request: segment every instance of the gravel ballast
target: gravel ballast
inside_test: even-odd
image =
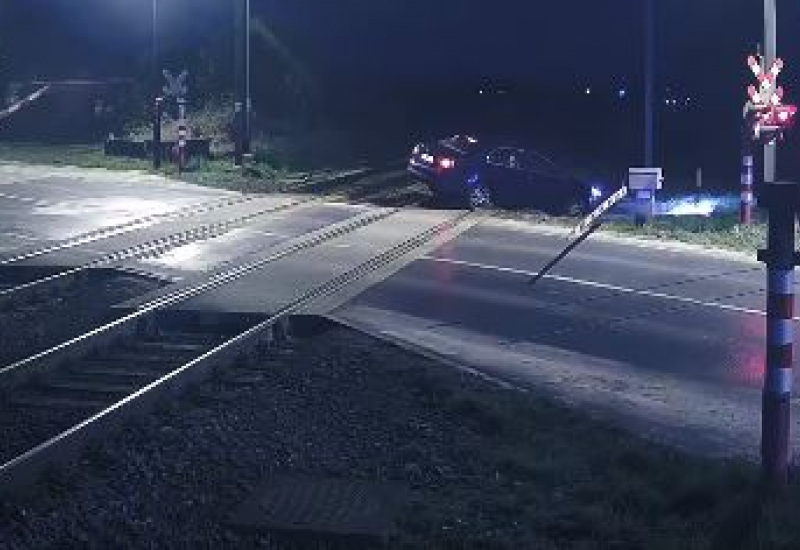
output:
[[[227,370],[157,413],[141,419],[87,453],[79,465],[44,479],[32,494],[0,505],[0,548],[283,548],[285,543],[271,534],[241,531],[229,525],[230,515],[264,480],[281,473],[373,481],[389,480],[411,489],[415,497],[399,522],[400,537],[387,546],[406,548],[704,548],[753,480],[750,467],[690,458],[631,437],[528,394],[497,388],[492,384],[346,329],[336,327],[251,364]]]
[[[121,272],[98,271],[91,274],[89,280],[48,298],[17,306],[0,313],[0,366],[9,364],[61,343],[99,326],[122,314],[109,309],[114,305],[121,303],[164,286],[162,282]]]

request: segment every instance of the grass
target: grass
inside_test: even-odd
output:
[[[98,145],[50,145],[0,142],[0,161],[9,161],[33,164],[43,164],[61,166],[73,166],[89,168],[104,168],[114,170],[150,170],[152,164],[145,160],[116,157],[109,157],[104,154],[102,146]]]
[[[73,166],[89,168],[103,168],[113,170],[138,170],[173,178],[204,186],[251,192],[268,192],[277,190],[275,182],[289,172],[284,169],[277,169],[265,162],[256,162],[245,170],[235,166],[230,159],[192,160],[189,167],[183,174],[179,174],[174,164],[165,162],[161,171],[154,170],[150,160],[106,156],[101,145],[47,145],[16,143],[0,143],[0,161],[6,161],[63,166]]]
[[[687,216],[660,218],[643,227],[637,227],[631,222],[613,221],[604,226],[607,231],[626,235],[653,239],[677,241],[693,244],[750,253],[762,248],[766,244],[767,228],[762,219],[749,226],[740,225],[738,212],[713,217]]]
[[[748,463],[697,458],[640,439],[607,426],[539,396],[500,390],[479,391],[459,386],[452,371],[431,369],[417,373],[409,389],[428,397],[432,407],[443,408],[471,430],[476,436],[463,460],[473,464],[477,475],[429,492],[406,513],[398,548],[548,548],[691,549],[795,549],[800,547],[800,483],[796,482],[788,489],[767,497],[760,485],[758,468]]]
[[[245,192],[265,192],[294,191],[279,181],[293,171],[310,169],[312,165],[304,166],[298,159],[304,156],[283,141],[270,148],[260,145],[256,146],[255,161],[246,171],[234,166],[228,157],[207,161],[194,161],[187,171],[179,175],[174,165],[167,163],[159,173],[199,185]],[[766,226],[763,219],[748,227],[739,225],[736,213],[709,218],[698,216],[659,218],[644,227],[637,227],[632,222],[620,221],[608,222],[603,231],[640,238],[682,242],[749,253],[763,247],[766,239]],[[99,145],[44,145],[0,143],[0,159],[31,163],[93,167],[121,170],[142,170],[154,174],[150,161],[105,156]],[[395,174],[384,181],[377,179],[359,187],[354,185],[352,189],[339,189],[341,197],[359,200],[365,199],[392,206],[399,206],[405,203],[424,204],[424,190],[410,185]],[[564,226],[575,225],[574,218],[543,217],[537,214],[534,219]],[[503,212],[501,216],[514,219],[530,219],[529,214],[518,212]],[[306,152],[314,150],[309,143],[297,147]]]

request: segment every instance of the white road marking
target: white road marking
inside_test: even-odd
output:
[[[767,316],[765,311],[740,307],[719,302],[710,302],[676,295],[624,287],[610,284],[564,276],[546,275],[545,279],[586,287],[612,291],[620,293],[660,299],[730,312],[762,316]],[[530,271],[507,267],[429,256],[424,256],[420,259],[434,262],[512,274],[532,277],[537,274]],[[794,317],[794,320],[800,320],[800,317]]]

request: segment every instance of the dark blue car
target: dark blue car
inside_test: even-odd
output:
[[[513,146],[485,144],[473,137],[459,135],[432,143],[420,143],[413,150],[408,169],[413,178],[426,184],[432,193],[436,204],[465,206],[471,208],[491,206],[508,207],[533,207],[552,212],[577,214],[589,211],[606,197],[606,190],[599,185],[582,181],[569,175],[546,157],[534,151]]]

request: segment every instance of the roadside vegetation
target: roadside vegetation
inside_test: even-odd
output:
[[[450,373],[436,368],[417,372],[407,383],[430,406],[444,411],[476,434],[464,458],[484,474],[442,491],[431,491],[407,516],[405,526],[407,538],[432,548],[578,548],[707,549],[794,549],[800,540],[800,518],[796,506],[797,482],[783,493],[767,496],[760,486],[757,466],[748,463],[691,457],[609,427],[537,394],[464,386]]]
[[[229,141],[216,137],[213,160],[193,160],[185,173],[179,175],[174,164],[166,163],[160,174],[204,186],[247,192],[276,192],[311,191],[297,187],[299,180],[295,176],[321,170],[347,169],[369,164],[342,144],[342,137],[331,131],[318,131],[296,140],[286,133],[255,141],[253,161],[244,170],[232,163]],[[738,224],[738,213],[711,216],[682,216],[658,217],[644,227],[636,227],[632,221],[610,221],[604,225],[603,231],[644,239],[681,242],[753,254],[766,243],[766,226],[763,214],[757,211],[756,222],[749,227]],[[0,160],[42,164],[96,167],[117,170],[140,170],[155,174],[149,160],[105,156],[101,145],[52,145],[0,143]],[[347,187],[336,188],[336,196],[343,199],[363,201],[392,206],[408,204],[425,206],[430,202],[423,185],[415,185],[407,179],[401,169],[387,175]],[[531,211],[503,211],[496,214],[503,218],[570,226],[577,222],[574,218],[554,217]],[[209,133],[219,129],[220,117],[211,113],[201,125]],[[133,136],[145,133],[147,128],[141,126],[131,130]]]
[[[676,241],[749,253],[754,252],[766,245],[767,229],[764,220],[759,220],[749,226],[740,225],[738,212],[710,217],[700,216],[680,216],[656,219],[651,223],[643,227],[636,227],[632,221],[613,221],[604,226],[606,230],[620,234],[650,239]]]

